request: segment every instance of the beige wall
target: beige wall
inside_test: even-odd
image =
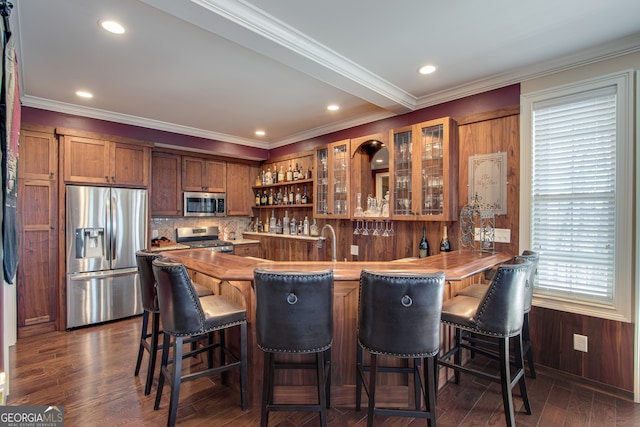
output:
[[[640,70],[640,52],[632,54],[626,55],[609,60],[586,65],[581,67],[522,82],[521,85],[521,94],[525,94],[536,91],[591,78],[629,69]]]

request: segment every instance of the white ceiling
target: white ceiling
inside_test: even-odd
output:
[[[518,82],[556,70],[610,56],[640,50],[640,0],[539,0],[534,2],[458,0],[454,1],[402,0],[394,2],[378,0],[252,0],[13,0],[12,31],[17,40],[22,105],[264,148],[275,147]],[[128,31],[119,37],[100,29],[96,21],[105,18],[119,20]],[[416,69],[429,62],[439,67],[433,75],[420,76]],[[74,93],[81,88],[95,94],[92,100],[79,99]],[[337,113],[325,110],[331,102],[342,107]],[[257,128],[267,131],[264,137],[254,136]]]

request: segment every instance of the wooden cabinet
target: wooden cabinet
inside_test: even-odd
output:
[[[457,219],[457,198],[458,149],[456,124],[451,118],[443,118],[392,130],[389,167],[390,177],[390,210],[393,219],[412,220],[453,221]]]
[[[227,187],[226,191],[227,195],[226,199],[227,207],[227,216],[251,216],[252,207],[254,198],[247,190],[251,185],[252,168],[247,164],[241,164],[228,162],[226,171],[227,177]]]
[[[151,166],[151,188],[150,193],[151,215],[168,217],[173,216],[182,216],[183,212],[183,204],[181,180],[182,158],[180,155],[161,152],[153,152]]]
[[[59,295],[58,290],[58,207],[58,143],[52,129],[48,132],[33,131],[23,128],[20,137],[18,175],[18,213],[19,253],[20,259],[17,275],[17,294],[18,336],[21,337],[46,333],[57,329]]]
[[[315,167],[314,206],[314,217],[337,218],[349,218],[349,194],[350,190],[349,167],[349,160],[350,156],[349,145],[349,140],[344,140],[321,147],[315,149],[314,163]]]
[[[182,161],[182,187],[184,191],[226,192],[226,162],[222,161],[183,156]]]
[[[259,258],[261,257],[260,244],[258,243],[248,243],[244,244],[234,244],[234,255],[246,257],[250,256]]]
[[[105,184],[117,186],[147,187],[149,183],[150,150],[149,146],[74,135],[63,134],[64,144],[64,178],[66,182],[73,182],[95,184]]]

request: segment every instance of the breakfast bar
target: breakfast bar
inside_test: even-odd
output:
[[[280,262],[251,258],[247,258],[205,250],[176,250],[162,253],[173,261],[184,264],[194,281],[245,306],[247,311],[248,327],[249,405],[256,406],[260,402],[262,387],[262,353],[256,344],[254,324],[255,318],[255,298],[252,286],[254,268],[260,268],[277,271],[315,271],[330,268],[334,274],[334,334],[331,358],[331,404],[340,407],[353,407],[355,403],[355,384],[356,336],[359,280],[362,269],[400,272],[444,272],[446,279],[444,299],[452,297],[462,288],[482,280],[483,272],[499,264],[509,261],[512,255],[507,253],[485,253],[466,251],[456,251],[438,254],[427,258],[385,262]],[[305,372],[295,377],[295,383],[302,386],[276,387],[276,398],[286,402],[288,396],[295,396],[296,400],[308,397],[310,403],[316,400],[315,379],[310,373]],[[405,379],[391,377],[382,379],[379,388],[379,400],[391,403],[405,402],[410,389]],[[450,336],[444,327],[441,334],[442,349],[449,349]]]

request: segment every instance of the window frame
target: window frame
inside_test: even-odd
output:
[[[633,69],[544,89],[521,95],[520,136],[521,141],[520,158],[520,195],[519,244],[520,248],[529,249],[531,245],[531,236],[532,134],[532,124],[533,108],[535,103],[611,86],[616,86],[616,107],[617,111],[616,128],[617,139],[616,152],[616,210],[613,300],[611,304],[596,302],[588,298],[582,298],[563,295],[548,291],[541,292],[534,290],[533,305],[542,307],[630,323],[633,319],[633,255],[634,179],[634,148]]]

